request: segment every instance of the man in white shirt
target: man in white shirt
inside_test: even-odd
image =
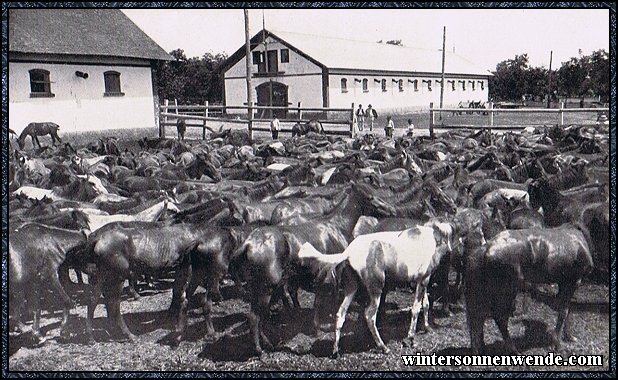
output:
[[[270,126],[272,137],[273,140],[277,140],[280,128],[280,122],[278,118],[276,116],[271,122]]]

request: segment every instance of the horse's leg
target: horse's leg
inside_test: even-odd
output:
[[[87,307],[86,332],[89,345],[95,343],[92,324],[94,317],[94,313],[97,306],[101,297],[102,291],[102,281],[97,275],[93,274],[89,276],[89,283],[91,286],[91,297]]]
[[[180,341],[187,325],[187,309],[188,305],[187,294],[187,288],[191,280],[192,272],[192,267],[190,263],[189,257],[188,255],[185,264],[177,271],[173,292],[179,300],[179,307],[176,326],[175,329],[175,334],[176,344]]]
[[[251,305],[251,309],[249,315],[250,330],[256,352],[262,359],[263,355],[261,340],[266,346],[270,350],[274,349],[264,332],[264,321],[268,318],[270,299],[271,301],[272,289],[268,289],[268,285],[260,284],[253,284],[252,288],[253,290]]]
[[[40,298],[41,298],[41,287],[38,280],[33,284],[32,291],[33,296],[32,299],[32,308],[34,313],[33,320],[32,333],[33,337],[37,343],[41,343],[43,339],[42,338],[40,330],[41,306]]]
[[[336,358],[339,356],[339,343],[341,336],[341,330],[345,322],[345,318],[349,307],[353,300],[356,293],[358,289],[358,283],[356,279],[352,279],[352,281],[346,283],[344,290],[346,296],[340,306],[336,316],[335,331],[335,338],[333,347],[333,351],[331,357]]]
[[[413,302],[411,309],[411,317],[410,324],[407,336],[404,341],[404,345],[412,346],[414,337],[416,332],[416,327],[418,319],[418,316],[422,307],[423,298],[426,291],[425,283],[419,282],[416,286],[415,296]]]
[[[422,306],[424,318],[423,321],[423,329],[426,333],[427,332],[431,331],[430,323],[429,323],[432,316],[431,309],[429,303],[428,291],[425,291],[423,297]],[[426,285],[424,289],[427,289]]]
[[[114,320],[117,327],[119,327],[124,337],[129,341],[135,341],[136,337],[135,335],[131,333],[127,326],[121,313],[120,306],[121,295],[124,285],[123,278],[114,274],[107,280],[103,287],[103,292],[106,299],[106,304],[108,313],[108,317]]]
[[[385,312],[386,302],[386,297],[387,291],[383,290],[380,296],[379,306],[377,312],[376,323],[378,326],[382,325],[386,311]]]
[[[559,284],[559,291],[557,296],[558,310],[558,316],[553,338],[554,342],[554,347],[557,351],[560,347],[560,342],[563,332],[564,334],[565,341],[573,341],[577,340],[571,335],[570,327],[570,323],[568,323],[569,311],[569,304],[577,288],[580,281],[575,282],[577,283],[567,284]]]
[[[376,290],[369,296],[370,298],[369,304],[365,311],[365,318],[369,329],[372,335],[377,346],[382,350],[384,354],[389,354],[390,350],[386,346],[383,341],[377,329],[376,324],[376,318],[380,302],[380,299],[383,292]]]
[[[138,300],[142,297],[141,296],[137,291],[137,275],[136,275],[132,273],[129,277],[128,291],[131,296],[134,300]]]
[[[518,351],[513,342],[509,333],[508,328],[509,315],[503,313],[499,315],[494,315],[494,319],[499,329],[507,347],[507,348],[511,354],[518,354]]]
[[[56,294],[60,296],[63,306],[63,317],[60,328],[60,336],[63,338],[67,338],[67,329],[68,322],[70,315],[70,310],[73,306],[73,302],[62,286],[59,279],[57,271],[52,275],[51,282],[51,288]]]

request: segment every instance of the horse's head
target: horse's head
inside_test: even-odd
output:
[[[355,203],[355,206],[360,208],[362,214],[369,215],[378,215],[383,217],[394,216],[396,215],[396,209],[389,203],[375,195],[374,188],[369,185],[363,183],[353,182],[351,190],[350,201]]]
[[[457,210],[457,206],[454,200],[443,191],[440,188],[432,179],[427,179],[423,184],[421,188],[424,193],[424,196],[429,198],[431,203],[433,207],[441,211],[445,212],[449,214],[455,214]]]

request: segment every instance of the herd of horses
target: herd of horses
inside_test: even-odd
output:
[[[86,341],[94,342],[94,311],[103,298],[108,317],[124,340],[135,340],[120,311],[126,280],[135,298],[137,281],[159,277],[173,279],[170,314],[176,319],[169,340],[177,345],[187,334],[187,308],[198,287],[205,289],[199,296],[207,335],[213,335],[212,308],[222,297],[220,284],[229,277],[250,307],[248,314],[251,344],[259,356],[274,348],[266,333],[274,304],[281,302],[292,315],[300,310],[299,289],[315,293],[313,327],[316,333],[329,326],[336,332],[332,355],[339,356],[339,342],[348,309],[356,299],[365,307],[364,316],[376,346],[386,353],[390,351],[378,331],[387,293],[401,286],[413,289],[410,324],[404,343],[413,346],[417,328],[429,329],[434,306],[439,303],[446,311],[464,295],[472,352],[483,351],[483,322],[492,317],[502,334],[508,351],[516,352],[507,324],[515,309],[515,298],[530,283],[558,283],[557,320],[551,343],[559,348],[562,338],[573,339],[569,326],[569,304],[581,281],[608,281],[609,269],[608,133],[590,127],[576,126],[539,128],[521,133],[447,132],[433,140],[421,136],[386,139],[369,134],[354,139],[327,136],[311,123],[292,137],[274,141],[254,141],[242,130],[214,130],[209,141],[187,141],[179,128],[179,139],[145,139],[137,146],[124,147],[111,137],[77,148],[60,140],[54,123],[31,123],[9,150],[9,303],[11,328],[40,340],[41,299],[50,292],[63,310],[60,337],[70,341],[72,336],[67,328],[73,303],[71,271],[86,277],[90,295],[87,302]],[[45,132],[51,134],[54,146],[25,148],[25,135],[40,136]]]

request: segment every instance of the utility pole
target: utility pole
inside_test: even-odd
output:
[[[446,28],[444,25],[443,32],[443,36],[442,57],[441,82],[440,103],[440,109],[444,108],[443,107],[443,102],[445,83],[445,52],[446,32]],[[442,118],[442,113],[440,110],[440,121]]]
[[[263,27],[262,32],[265,58],[266,72],[269,77],[269,106],[273,106],[273,101],[272,94],[273,96],[272,77],[270,71],[269,61],[268,54],[268,46],[265,33],[265,20],[264,9],[263,12]],[[273,117],[273,110],[269,108],[269,115],[272,120]]]
[[[550,59],[548,75],[548,89],[547,108],[549,109],[551,106],[551,87],[552,69],[552,65],[553,51],[550,51]]]
[[[247,93],[248,115],[248,123],[249,135],[252,139],[252,134],[253,104],[253,93],[252,89],[251,76],[252,76],[250,59],[251,53],[250,41],[249,26],[249,20],[248,9],[244,9],[245,33],[245,43],[246,65],[246,79]]]

